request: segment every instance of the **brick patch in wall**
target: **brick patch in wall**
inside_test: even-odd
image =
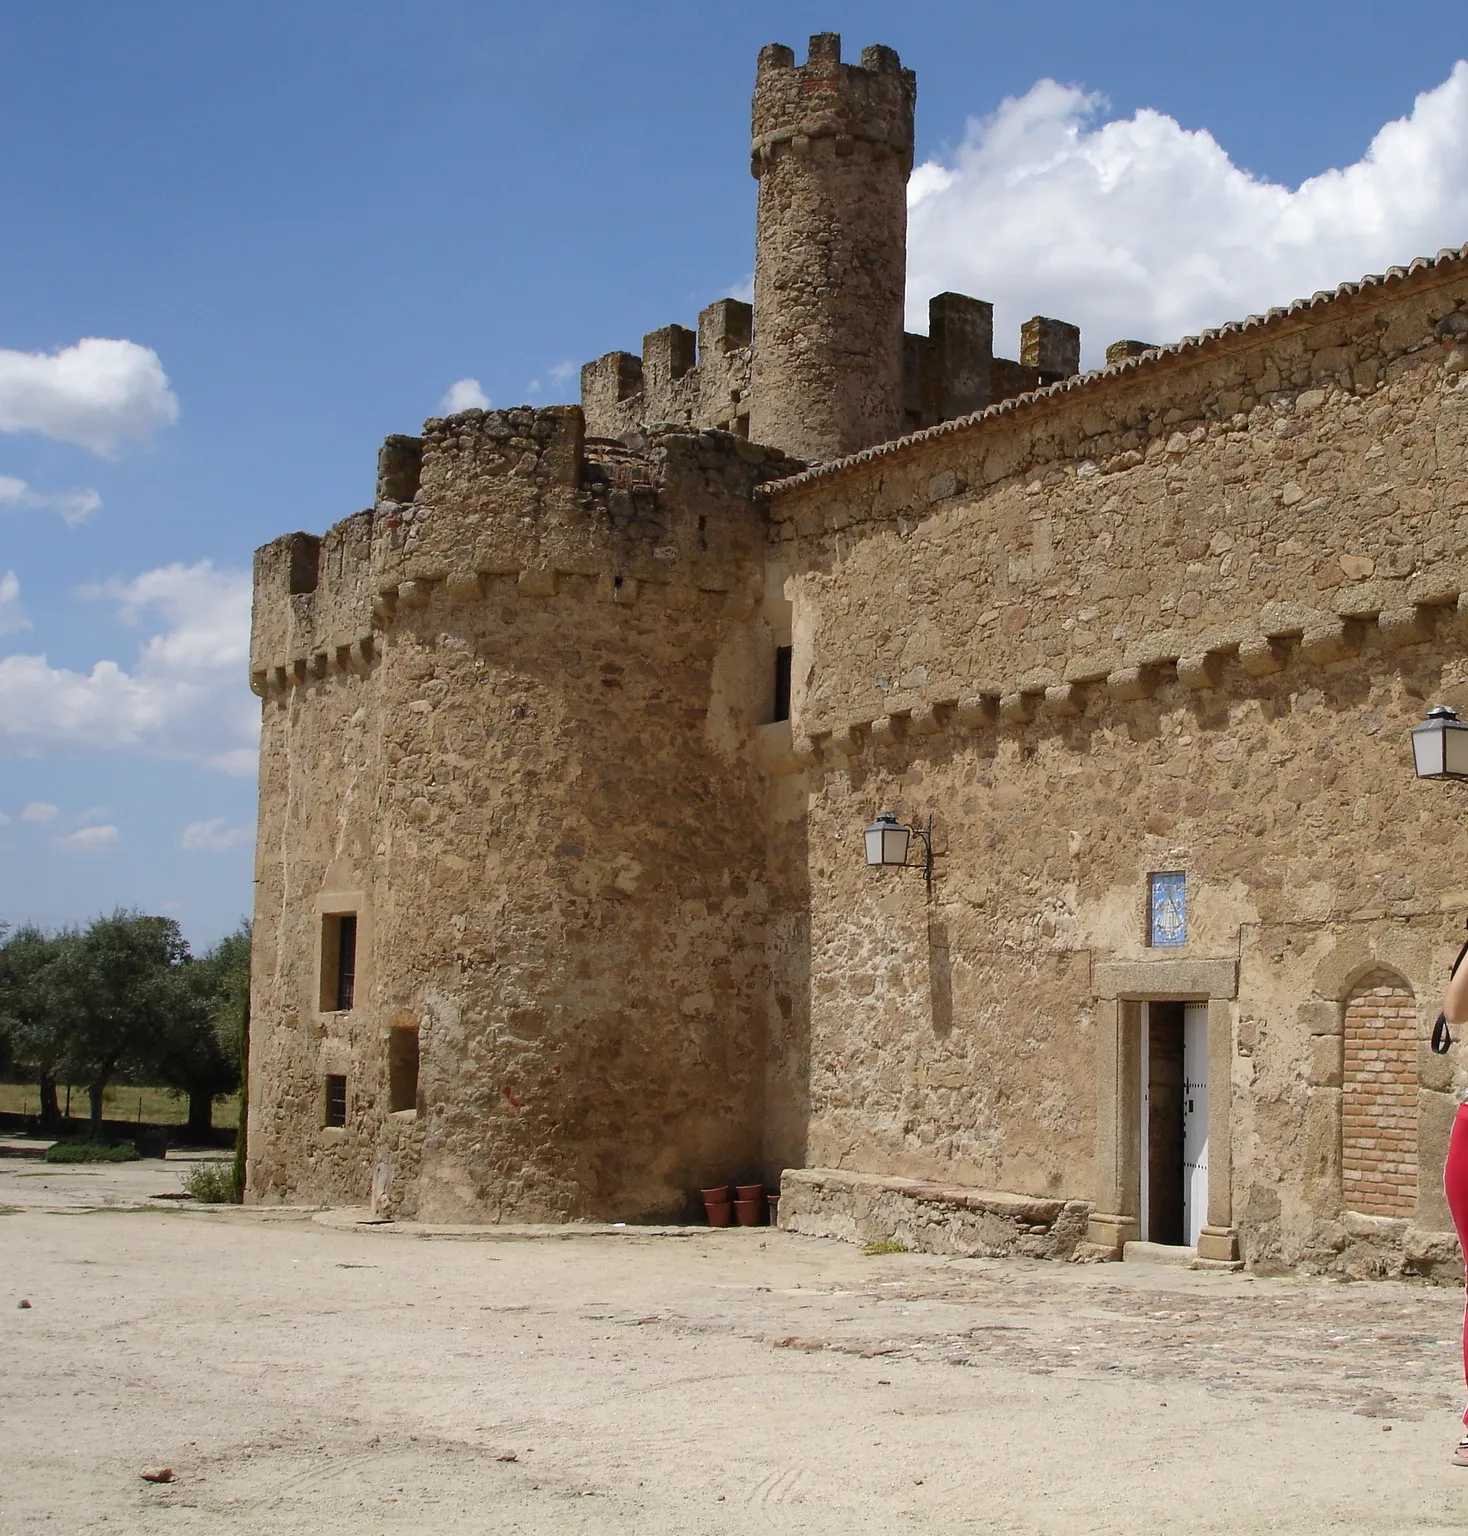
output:
[[[1343,1188],[1346,1208],[1369,1215],[1409,1218],[1415,1210],[1417,1186],[1417,1042],[1419,1024],[1414,995],[1398,977],[1378,969],[1360,980],[1347,1002],[1344,1025],[1344,1065],[1342,1119]]]

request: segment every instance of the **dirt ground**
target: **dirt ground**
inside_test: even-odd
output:
[[[335,1533],[851,1533],[860,1531],[1014,1533],[1468,1532],[1468,1471],[1448,1464],[1460,1408],[1459,1293],[1426,1286],[1264,1279],[1132,1265],[1081,1266],[862,1255],[855,1248],[763,1230],[504,1232],[357,1225],[354,1214],[210,1210],[149,1198],[178,1188],[177,1162],[69,1170],[0,1159],[0,1311],[5,1365],[0,1397],[0,1531]],[[171,1466],[171,1484],[143,1483],[141,1468]]]

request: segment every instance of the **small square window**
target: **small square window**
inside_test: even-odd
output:
[[[1181,947],[1187,943],[1186,875],[1182,872],[1162,872],[1149,875],[1148,929],[1147,943],[1151,947]]]
[[[347,1079],[345,1075],[329,1074],[325,1076],[324,1095],[324,1124],[328,1127],[343,1128],[347,1122]]]

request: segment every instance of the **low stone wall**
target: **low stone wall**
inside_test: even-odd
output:
[[[859,1243],[896,1240],[915,1251],[971,1257],[1022,1256],[1055,1259],[1070,1259],[1083,1239],[1092,1209],[1091,1202],[1042,1198],[900,1178],[827,1169],[788,1169],[782,1175],[778,1225],[786,1231]]]
[[[1334,1274],[1355,1280],[1376,1279],[1423,1278],[1442,1285],[1462,1285],[1464,1278],[1464,1264],[1455,1233],[1421,1229],[1405,1219],[1383,1217],[1346,1211],[1337,1222],[1320,1228],[1293,1268],[1300,1274]],[[1247,1266],[1264,1274],[1287,1268],[1266,1258]]]

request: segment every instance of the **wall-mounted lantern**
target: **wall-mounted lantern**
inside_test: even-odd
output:
[[[1430,709],[1426,720],[1411,731],[1416,776],[1423,779],[1468,779],[1468,726],[1461,722],[1455,711],[1445,706],[1438,706]]]
[[[874,822],[863,831],[867,866],[888,866],[909,867],[910,841],[915,837],[921,841],[923,850],[922,866],[927,887],[931,890],[933,866],[932,831],[933,816],[929,813],[924,824],[910,826],[899,822],[894,812],[879,812]]]

